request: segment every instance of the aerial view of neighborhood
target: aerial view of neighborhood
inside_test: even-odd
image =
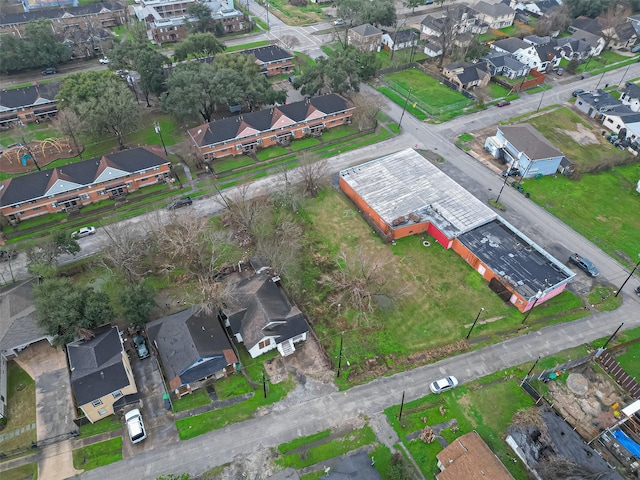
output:
[[[640,0],[0,0],[0,480],[640,480]]]

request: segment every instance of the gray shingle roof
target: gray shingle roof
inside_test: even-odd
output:
[[[26,281],[4,291],[0,296],[0,352],[2,352],[26,345],[42,339],[46,338],[46,334],[37,324],[35,316],[35,307],[33,303],[32,281]]]
[[[499,48],[508,52],[513,53],[521,49],[526,49],[532,46],[531,45],[516,37],[511,37],[495,41],[492,45],[492,48]]]
[[[101,2],[75,7],[55,8],[38,10],[34,10],[29,12],[15,13],[6,13],[0,16],[0,25],[8,25],[26,23],[32,20],[43,19],[51,19],[62,18],[64,15],[77,17],[99,13],[102,9],[106,9],[112,11],[124,10],[124,6],[117,2]]]
[[[70,182],[70,188],[74,190],[78,188],[74,184],[86,186],[93,184],[104,170],[109,167],[126,172],[132,173],[168,163],[161,147],[153,147],[145,146],[108,154],[102,157],[69,164],[64,166],[40,171],[17,177],[12,178],[3,183],[5,188],[0,189],[0,206],[11,205],[44,197],[51,187],[52,183],[60,179]]]
[[[283,292],[265,273],[254,275],[239,282],[235,289],[237,304],[224,311],[228,318],[233,333],[240,333],[248,351],[266,336],[275,336],[277,345],[309,330],[308,323],[298,308],[291,305]]]
[[[382,31],[374,26],[370,24],[366,23],[367,24],[360,25],[351,29],[351,31],[363,37],[367,37],[377,35],[381,35]]]
[[[179,376],[181,383],[177,385],[171,384],[172,388],[176,388],[181,385],[194,382],[218,372],[230,364],[238,362],[235,353],[226,333],[216,315],[207,315],[203,313],[195,313],[197,308],[193,307],[148,323],[146,328],[150,341],[156,345],[167,377],[170,382]]]
[[[532,161],[563,156],[563,153],[556,148],[531,125],[525,124],[510,126],[502,126],[498,127],[502,132],[504,137],[519,151],[525,153]]]
[[[629,97],[635,99],[640,99],[640,86],[636,84],[631,82],[627,82],[625,86],[624,94]]]
[[[501,3],[490,4],[486,2],[481,0],[475,6],[471,7],[478,12],[490,16],[494,18],[511,14],[515,14],[515,10],[514,10],[508,5]]]
[[[121,389],[130,385],[123,361],[123,351],[120,337],[117,326],[107,325],[95,331],[95,336],[89,340],[78,340],[67,344],[67,351],[71,373],[71,382],[78,405],[81,406]]]
[[[41,105],[43,104],[55,102],[55,97],[60,87],[61,82],[53,82],[45,84],[37,85],[20,88],[0,91],[0,113],[7,110],[30,107],[37,104]]]
[[[579,95],[580,100],[598,110],[604,107],[612,107],[616,106],[621,105],[620,101],[612,96],[607,92],[601,89],[596,90],[584,92]]]
[[[246,50],[237,53],[249,54],[254,56],[261,62],[265,64],[276,62],[288,59],[293,59],[293,55],[280,47],[276,45],[267,45],[267,46]]]

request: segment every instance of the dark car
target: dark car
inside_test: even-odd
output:
[[[192,200],[189,196],[184,198],[178,199],[169,203],[166,207],[170,210],[173,210],[179,208],[192,205]]]
[[[579,95],[586,92],[585,91],[584,89],[577,89],[573,91],[572,94],[573,97],[577,97]]]
[[[574,264],[579,268],[584,271],[589,275],[593,277],[597,277],[599,275],[599,271],[591,261],[575,252],[574,254],[570,255],[570,262]]]
[[[57,69],[54,67],[48,67],[41,72],[42,75],[46,75],[55,74],[57,73]]]
[[[522,175],[520,170],[516,167],[508,169],[507,169],[501,172],[503,177],[512,176],[520,176]]]
[[[0,262],[4,262],[8,261],[17,256],[17,252],[14,250],[0,250]]]
[[[150,354],[145,339],[142,335],[139,334],[134,337],[133,341],[138,357],[141,359],[147,358]]]
[[[510,101],[502,100],[496,104],[498,108],[499,107],[502,107],[510,105],[511,102]]]
[[[562,76],[564,73],[564,68],[561,67],[559,68],[555,71],[558,76]]]

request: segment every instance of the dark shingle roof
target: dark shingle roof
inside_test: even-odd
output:
[[[99,176],[107,171],[113,175],[108,180],[132,173],[168,163],[160,147],[150,147],[146,146],[130,149],[106,155],[102,157],[69,164],[65,166],[40,171],[10,179],[4,183],[4,188],[0,189],[0,206],[7,206],[43,197],[48,194],[61,193],[65,191],[75,190],[80,186],[87,186],[97,181]]]
[[[508,52],[513,53],[520,49],[526,49],[532,46],[531,45],[516,37],[507,38],[495,41],[492,45],[493,48],[499,48]]]
[[[607,92],[601,89],[599,89],[592,91],[584,92],[579,95],[580,99],[584,102],[598,110],[604,107],[612,107],[616,106],[621,105],[620,101],[612,96]]]
[[[524,124],[509,126],[501,126],[497,128],[502,131],[503,135],[518,151],[526,154],[532,161],[563,156],[562,152],[560,151],[545,139],[532,125]]]
[[[398,30],[397,32],[389,31],[385,31],[384,33],[388,34],[395,43],[398,44],[405,43],[411,41],[413,36],[413,39],[417,40],[420,38],[419,33],[414,29],[410,28],[403,30]]]
[[[526,67],[525,64],[517,60],[509,54],[496,52],[493,54],[491,54],[484,58],[487,62],[491,63],[494,67],[499,68],[506,67],[513,71],[517,72]]]
[[[172,384],[172,388],[176,388],[181,385],[194,382],[218,372],[231,363],[236,363],[237,359],[232,346],[216,315],[197,314],[193,307],[154,321],[147,324],[147,331],[150,341],[156,345],[168,379],[171,383],[176,377],[180,378],[181,383],[176,386]]]
[[[344,111],[349,108],[347,101],[337,94],[330,94],[315,97],[302,101],[262,110],[208,123],[190,130],[190,134],[198,146],[213,145],[222,142],[248,136],[252,136],[256,133],[270,130],[283,115],[296,123],[301,122],[308,118],[311,113],[320,112],[327,116]]]
[[[265,273],[255,275],[239,282],[236,287],[235,292],[238,305],[225,310],[230,323],[231,328],[234,333],[240,333],[248,351],[266,336],[276,336],[276,344],[279,344],[309,330],[307,322],[298,308],[291,305],[281,289]]]
[[[361,25],[357,26],[351,29],[351,31],[357,34],[362,37],[366,37],[383,34],[381,30],[368,23]]]
[[[130,382],[123,363],[123,353],[121,340],[116,326],[108,325],[97,330],[94,337],[89,340],[78,340],[67,344],[67,350],[71,372],[71,382],[78,405],[81,406],[128,386]]]
[[[461,83],[465,84],[479,80],[483,80],[488,74],[488,67],[486,63],[481,62],[476,64],[465,66],[463,72],[457,76]]]
[[[631,82],[627,82],[625,86],[624,94],[629,97],[632,98],[636,99],[640,99],[640,86],[636,84]]]
[[[501,16],[515,14],[515,12],[508,4],[502,3],[490,4],[481,0],[475,6],[471,7],[476,11],[495,18]]]
[[[597,35],[601,35],[601,26],[598,20],[584,16],[580,16],[571,21],[571,26],[575,29],[581,30]]]
[[[55,102],[55,97],[60,87],[60,81],[39,85],[34,85],[26,87],[8,90],[4,90],[0,91],[0,113],[5,109],[11,110],[21,108],[29,107],[36,104],[43,104]]]
[[[112,11],[124,10],[124,6],[116,2],[101,2],[75,7],[69,7],[57,9],[52,9],[34,10],[29,12],[15,13],[7,13],[0,16],[0,25],[8,25],[26,23],[32,20],[43,19],[52,19],[61,18],[66,15],[75,17],[96,14],[105,9]]]
[[[261,47],[253,49],[245,50],[238,53],[250,54],[254,56],[261,62],[266,64],[277,61],[280,61],[293,58],[293,55],[280,47],[275,45],[269,45],[267,46]]]
[[[35,317],[35,307],[33,301],[32,288],[34,284],[29,280],[3,292],[0,296],[0,352],[8,350],[28,344],[46,337],[45,331],[37,325]]]

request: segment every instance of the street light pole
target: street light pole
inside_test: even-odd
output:
[[[343,336],[344,332],[342,332],[341,335],[340,339],[339,358],[338,366],[337,371],[337,376],[339,379],[340,375],[341,366],[342,356],[343,340]]]
[[[412,88],[409,88],[408,92],[400,119],[398,125],[399,130],[401,127],[401,125],[406,109],[409,99],[409,98],[411,94]]]
[[[169,156],[168,155],[168,154],[163,138],[161,131],[161,128],[158,122],[155,122],[155,127],[154,125],[155,131],[159,136],[164,150],[165,155]]]
[[[469,331],[466,336],[466,340],[468,340],[479,318],[484,310],[485,310],[483,306],[478,313]]]
[[[531,308],[529,309],[522,322],[521,325],[524,325],[529,316],[535,307],[540,298],[542,298],[543,294],[543,292],[539,290],[536,294],[534,302]]]
[[[618,297],[619,294],[622,290],[626,284],[628,282],[640,265],[640,261],[638,261],[638,262],[631,271],[629,275],[625,280],[614,296],[614,297]]]
[[[538,112],[540,110],[542,102],[544,98],[544,96],[546,92],[546,90],[543,90],[541,98],[538,106],[536,112]]]
[[[518,162],[514,162],[507,170],[507,174],[504,179],[503,184],[500,190],[496,200],[496,204],[499,204],[499,200],[502,193],[507,182],[510,177],[510,175],[509,175],[514,168],[518,168],[519,165]]]

